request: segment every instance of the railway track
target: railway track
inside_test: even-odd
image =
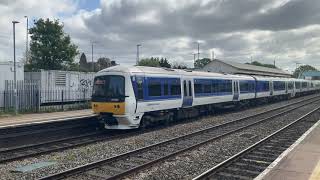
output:
[[[93,143],[104,141],[113,140],[117,138],[123,138],[136,135],[150,131],[155,129],[150,129],[142,132],[138,131],[124,132],[118,132],[114,136],[115,132],[111,131],[105,133],[100,131],[87,133],[79,136],[65,138],[46,142],[37,143],[16,147],[0,149],[0,163],[4,163],[12,161],[40,155],[63,150],[76,147],[87,145]],[[285,105],[275,108],[250,116],[234,120],[223,124],[208,128],[207,130],[217,129],[221,127],[229,128],[232,126],[238,126],[237,123],[241,122],[243,123],[254,122],[256,118],[272,118],[271,114],[282,113],[293,111],[295,107],[292,108],[292,106],[297,106],[296,108],[301,106],[300,103],[310,102],[315,101],[315,96],[310,98],[304,99]],[[284,109],[288,109],[287,111],[283,111]],[[199,133],[203,131],[202,129]]]
[[[275,108],[266,112],[239,119],[226,123],[200,130],[178,137],[174,138],[138,149],[115,156],[88,164],[71,169],[41,178],[42,179],[60,179],[64,178],[79,179],[117,179],[122,178],[160,162],[180,154],[230,135],[262,123],[268,123],[268,120],[272,120],[279,116],[287,114],[303,106],[311,104],[320,101],[319,97],[315,99],[304,100],[303,102],[299,101],[299,103],[294,103],[290,106],[287,105],[281,108]]]
[[[319,120],[320,112],[320,107],[318,107],[313,110],[305,115],[297,119],[291,123],[270,135],[237,154],[219,164],[200,175],[193,180],[212,179],[222,180],[226,179],[228,180],[245,179],[253,179],[266,169],[281,153],[287,149],[300,137],[311,127]]]
[[[82,134],[96,131],[96,127],[98,126],[98,122],[95,116],[80,116],[82,117],[77,117],[73,120],[57,121],[42,123],[44,122],[35,123],[33,124],[3,127],[0,127],[0,151],[6,148],[21,146],[29,144],[33,144],[35,142],[41,142],[59,139],[62,138],[78,134]]]

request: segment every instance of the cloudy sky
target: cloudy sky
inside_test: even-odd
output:
[[[12,60],[13,55],[12,44],[12,19],[22,22],[16,26],[17,40],[17,55],[20,60],[25,50],[26,22],[24,15],[29,16],[31,28],[33,19],[44,18],[56,18],[64,23],[66,33],[70,35],[73,41],[79,48],[79,52],[85,52],[88,59],[91,59],[91,42],[94,42],[94,59],[104,56],[114,59],[121,64],[134,64],[136,56],[136,44],[142,44],[141,51],[141,57],[159,56],[166,57],[172,61],[183,62],[191,66],[193,59],[193,55],[196,51],[196,42],[200,42],[200,57],[210,57],[213,51],[215,58],[239,62],[250,62],[250,58],[265,63],[272,63],[276,59],[276,65],[284,69],[291,70],[295,68],[295,62],[313,65],[320,69],[320,7],[320,0],[184,0],[53,0],[0,0],[0,61]]]

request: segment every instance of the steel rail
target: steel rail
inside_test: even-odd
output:
[[[124,138],[139,134],[149,132],[155,129],[151,129],[146,131],[140,132],[134,132],[126,133],[118,135],[112,135],[112,133],[107,133],[112,136],[98,137],[95,136],[103,134],[101,132],[84,135],[68,138],[39,143],[18,147],[11,148],[0,150],[0,163],[3,163],[21,159],[40,155],[49,153],[77,147],[103,141],[112,140],[118,138]],[[311,100],[320,96],[304,99],[278,107],[252,115],[237,119],[221,124],[197,131],[202,132],[207,129],[207,130],[211,130],[213,128],[217,128],[228,125],[234,123],[246,120],[250,118],[254,118],[261,115],[265,115],[265,114],[291,106]],[[11,155],[1,158],[2,153],[11,153]],[[32,149],[32,153],[28,153],[28,149]],[[54,146],[54,148],[47,148],[50,146]],[[82,140],[87,138],[91,138],[87,140]],[[79,142],[73,143],[78,140]]]
[[[136,154],[145,152],[153,149],[151,148],[159,147],[162,145],[171,144],[169,143],[173,142],[188,138],[191,139],[198,135],[218,128],[238,121],[233,121],[219,125],[214,126],[199,130],[195,132],[190,133],[154,144],[144,147],[131,151],[127,152],[108,158],[94,162],[90,163],[77,167],[59,173],[53,174],[40,179],[59,179],[71,176],[85,172],[105,165],[106,164],[122,160],[127,157],[128,159],[130,155],[134,155]],[[255,125],[266,121],[273,118],[284,114],[290,112],[307,104],[313,103],[319,101],[320,99],[317,99],[310,102],[306,102],[298,106],[276,114],[247,125],[240,127],[219,135],[205,140],[195,144],[189,145],[187,147],[154,160],[147,162],[143,164],[130,169],[107,178],[105,179],[116,179],[125,176],[138,170],[144,169],[144,168],[163,160],[167,159],[176,155],[198,147],[216,140],[239,131]],[[247,118],[239,118],[242,120]],[[250,116],[251,118],[255,116]]]
[[[242,156],[246,154],[254,149],[258,147],[262,144],[273,138],[277,135],[283,132],[297,123],[303,120],[307,117],[311,115],[315,112],[319,110],[320,110],[320,107],[317,107],[311,111],[295,120],[289,124],[285,126],[273,133],[259,141],[245,149],[217,165],[201,174],[193,179],[194,180],[208,179],[212,176],[218,172],[223,168],[225,168],[233,162]]]

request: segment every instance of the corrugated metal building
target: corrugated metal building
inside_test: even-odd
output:
[[[221,73],[236,74],[240,74],[255,75],[264,76],[283,77],[291,77],[291,73],[278,69],[264,67],[251,65],[228,61],[224,61],[216,59],[215,59],[204,67],[201,71],[214,72]]]
[[[5,81],[8,80],[14,80],[14,69],[13,62],[0,62],[0,92],[4,91],[5,89]],[[24,78],[24,67],[23,63],[17,62],[16,66],[17,70],[17,80],[23,80]]]
[[[4,107],[4,103],[6,86],[6,81],[9,80],[14,80],[14,69],[13,62],[0,62],[0,108]],[[24,78],[24,68],[23,63],[17,62],[16,65],[17,75],[16,73],[17,80],[23,80]]]
[[[64,101],[71,101],[86,100],[90,99],[92,91],[94,75],[96,73],[90,72],[63,71],[55,70],[42,70],[39,72],[25,72],[24,79],[26,80],[37,81],[39,84],[41,95],[41,103],[50,103]]]

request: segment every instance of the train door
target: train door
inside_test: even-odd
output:
[[[186,79],[184,80],[183,81],[183,102],[182,107],[188,107],[192,106],[193,101],[192,86],[191,79]]]
[[[233,97],[233,101],[238,101],[239,99],[239,85],[238,81],[233,81],[233,90],[234,94]]]
[[[269,85],[270,93],[271,97],[273,94],[273,82],[271,81],[269,81]]]

